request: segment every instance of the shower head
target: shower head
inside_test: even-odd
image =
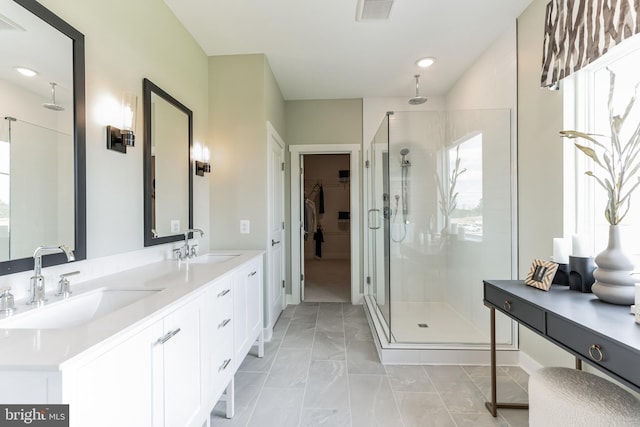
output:
[[[419,105],[424,103],[427,101],[427,97],[421,96],[419,94],[419,80],[420,74],[415,74],[417,75],[414,75],[416,82],[416,96],[412,98],[409,99],[409,104],[414,105]]]
[[[411,166],[411,165],[410,161],[406,159],[406,157],[409,153],[409,149],[405,148],[404,148],[400,150],[400,155],[402,156],[401,163],[401,167],[406,167]]]
[[[56,103],[55,93],[55,89],[56,83],[51,81],[50,86],[51,84],[52,102],[50,103],[44,103],[41,105],[45,108],[55,111],[63,111],[64,107],[63,106]]]

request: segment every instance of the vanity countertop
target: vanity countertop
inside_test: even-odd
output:
[[[35,370],[58,371],[84,357],[93,357],[113,345],[134,335],[163,317],[182,301],[186,301],[196,294],[203,286],[232,272],[253,258],[262,255],[264,251],[227,250],[209,252],[216,255],[239,254],[224,262],[212,263],[187,263],[174,260],[164,260],[78,284],[74,287],[71,299],[86,292],[106,287],[113,289],[163,289],[160,291],[82,325],[63,329],[12,329],[2,328],[2,320],[0,320],[0,370]],[[40,308],[27,308],[24,300],[16,301],[16,316],[23,310],[37,310]],[[58,299],[48,292],[47,297],[51,303]],[[49,284],[49,290],[54,287]]]

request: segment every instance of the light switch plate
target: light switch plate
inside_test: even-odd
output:
[[[171,220],[170,224],[171,232],[174,233],[179,233],[180,231],[180,220]]]
[[[240,220],[240,233],[243,234],[250,234],[250,221],[248,220]]]

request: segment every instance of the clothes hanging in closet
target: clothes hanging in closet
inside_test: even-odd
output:
[[[323,257],[322,256],[322,243],[324,242],[323,233],[321,227],[318,226],[316,232],[314,233],[315,247],[315,256],[319,258]]]
[[[318,212],[321,214],[324,214],[325,212],[324,201],[324,193],[322,185],[320,185],[318,202],[319,204],[319,208]]]
[[[316,206],[314,202],[307,198],[304,202],[304,240],[307,240],[309,233],[316,229],[317,225],[316,210]]]

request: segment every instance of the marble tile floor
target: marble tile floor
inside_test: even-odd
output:
[[[273,339],[265,345],[265,358],[257,358],[253,350],[242,363],[236,375],[236,412],[233,419],[224,419],[224,403],[218,403],[212,414],[212,426],[289,427],[422,427],[503,426],[520,427],[528,425],[528,410],[499,410],[498,417],[494,419],[483,406],[490,393],[489,366],[413,366],[383,365],[379,362],[370,330],[362,307],[344,303],[304,303],[286,308],[275,327]],[[498,399],[507,402],[522,402],[527,400],[527,374],[519,367],[500,367],[498,374]]]

